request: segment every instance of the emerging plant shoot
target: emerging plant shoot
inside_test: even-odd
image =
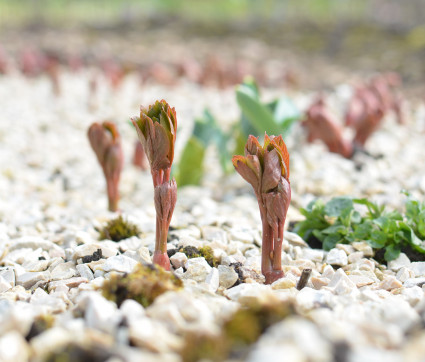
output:
[[[291,189],[289,179],[289,154],[281,135],[277,137],[265,135],[264,146],[262,147],[254,136],[250,135],[245,147],[245,156],[234,156],[232,160],[236,171],[248,182],[252,185],[257,198],[261,216],[263,232],[262,243],[262,272],[266,279],[266,283],[270,284],[283,276],[281,261],[281,256],[284,227],[287,212],[291,198]]]
[[[88,130],[88,137],[91,145],[103,170],[106,179],[109,210],[114,212],[118,210],[119,194],[119,183],[121,171],[123,167],[123,154],[120,136],[115,124],[111,122],[104,122],[101,124],[97,123],[93,123]]]
[[[170,270],[170,262],[167,253],[167,239],[168,231],[177,198],[177,185],[175,179],[170,180],[171,167],[174,156],[174,146],[176,138],[177,125],[177,121],[175,109],[170,107],[166,101],[162,100],[156,102],[147,109],[141,107],[140,113],[140,117],[133,117],[132,121],[137,131],[139,139],[144,149],[150,164],[154,188],[154,199],[156,211],[156,237],[155,250],[153,258],[153,262],[161,266],[167,270]]]

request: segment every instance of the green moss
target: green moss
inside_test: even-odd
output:
[[[204,257],[210,266],[215,267],[219,264],[219,262],[215,257],[214,259],[214,254],[213,249],[209,246],[204,246],[199,249],[199,252],[202,257]]]
[[[249,347],[258,340],[261,335],[271,326],[276,323],[295,313],[294,305],[291,301],[282,302],[276,300],[265,303],[254,302],[240,308],[226,321],[222,324],[220,335],[211,335],[196,333],[190,333],[185,336],[185,344],[180,354],[184,362],[195,362],[203,359],[215,361],[221,361],[229,358],[236,357],[243,360],[249,351]]]
[[[178,248],[178,252],[183,252],[189,259],[194,258],[200,257],[204,257],[210,266],[215,267],[219,264],[218,258],[214,258],[214,255],[213,250],[210,246],[206,246],[199,248],[199,249],[193,246],[186,246],[183,249],[182,247]]]
[[[137,226],[131,223],[126,220],[121,215],[114,219],[110,220],[102,230],[100,230],[99,240],[108,239],[114,241],[118,241],[139,235],[140,231]]]
[[[44,315],[37,316],[34,320],[28,333],[26,337],[27,341],[29,341],[34,337],[42,333],[48,329],[52,328],[55,320],[54,316],[50,314],[42,314]]]
[[[46,362],[72,362],[76,361],[93,362],[99,362],[108,360],[112,356],[109,352],[98,346],[88,344],[87,346],[82,346],[72,343],[57,351],[51,353],[43,360]]]
[[[108,299],[115,302],[119,306],[127,299],[132,299],[138,302],[145,307],[149,306],[160,295],[168,291],[179,290],[183,285],[182,281],[174,274],[166,271],[157,265],[150,264],[148,265],[138,265],[132,273],[128,274],[123,277],[118,275],[112,275],[110,279],[105,281],[101,288],[103,296]]]

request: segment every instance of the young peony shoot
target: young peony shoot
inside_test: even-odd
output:
[[[102,124],[94,123],[89,127],[88,136],[91,145],[102,168],[106,180],[108,200],[108,206],[109,210],[114,212],[118,210],[119,194],[119,184],[120,176],[123,165],[123,154],[120,137],[119,133],[114,123],[110,122],[103,122]]]
[[[283,276],[281,260],[282,245],[285,219],[291,198],[291,191],[289,179],[289,154],[285,144],[281,136],[276,137],[265,134],[264,146],[262,147],[254,136],[250,135],[245,147],[245,156],[234,156],[232,160],[236,170],[253,188],[258,201],[262,222],[263,233],[262,242],[262,272],[266,279],[266,283],[270,284]]]
[[[153,258],[153,262],[161,266],[167,270],[170,270],[170,262],[167,253],[167,239],[168,231],[177,198],[177,185],[175,179],[170,180],[171,165],[173,161],[177,127],[177,121],[175,109],[170,107],[166,101],[162,100],[156,102],[147,109],[141,107],[140,116],[131,119],[137,131],[139,139],[144,149],[150,165],[154,188],[154,200],[156,211],[156,237],[155,250]]]

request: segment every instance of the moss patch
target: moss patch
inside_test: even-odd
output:
[[[137,226],[131,223],[126,220],[121,215],[114,219],[108,221],[105,227],[100,231],[99,240],[103,240],[106,239],[114,241],[118,241],[129,238],[133,236],[137,236],[141,233]]]
[[[269,327],[291,315],[295,314],[295,309],[293,303],[289,301],[283,302],[269,301],[271,302],[263,303],[254,302],[246,306],[240,308],[222,325],[220,335],[210,335],[195,333],[190,333],[185,336],[185,344],[181,352],[181,357],[184,362],[193,362],[205,359],[215,361],[220,361],[231,358],[243,359],[249,353],[249,348]]]
[[[149,264],[147,265],[138,265],[132,273],[128,274],[123,277],[118,275],[111,275],[110,279],[105,281],[101,289],[103,296],[108,299],[115,302],[119,306],[127,299],[132,299],[138,302],[145,307],[149,306],[160,295],[168,291],[173,291],[181,289],[183,285],[182,281],[174,274],[166,271],[157,265]]]

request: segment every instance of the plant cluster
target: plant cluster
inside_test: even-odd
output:
[[[208,264],[212,267],[216,267],[219,263],[219,261],[214,257],[214,253],[212,248],[209,246],[205,246],[198,248],[197,248],[193,246],[187,246],[183,247],[179,247],[168,251],[168,255],[171,257],[173,255],[177,252],[181,252],[185,254],[189,259],[194,258],[200,257],[204,257]]]
[[[102,168],[106,180],[108,200],[108,206],[109,210],[114,212],[118,210],[119,194],[119,182],[124,160],[120,135],[115,124],[111,122],[104,122],[101,124],[97,123],[93,123],[88,130],[88,137],[91,145],[97,157],[98,161]]]
[[[395,211],[386,211],[384,206],[380,206],[366,199],[355,199],[348,197],[336,197],[325,203],[319,199],[311,202],[306,208],[300,211],[307,218],[295,225],[294,231],[304,238],[308,243],[312,244],[316,241],[320,242],[324,250],[329,250],[333,248],[339,243],[345,244],[354,242],[365,241],[374,249],[382,254],[385,261],[390,261],[396,259],[402,251],[407,253],[412,259],[425,260],[425,204],[411,198],[407,199],[405,215]],[[354,205],[365,205],[368,211],[363,215],[356,209]]]
[[[223,361],[233,357],[240,359],[248,354],[249,346],[256,342],[261,335],[271,326],[283,320],[287,317],[296,313],[293,303],[289,301],[284,302],[273,300],[274,301],[262,302],[257,301],[248,303],[237,310],[224,322],[218,335],[211,335],[192,332],[185,335],[185,344],[181,351],[182,360],[185,362],[193,362],[201,360]]]
[[[145,307],[149,306],[160,295],[168,291],[176,291],[182,288],[183,284],[179,278],[173,274],[166,271],[161,267],[157,265],[151,264],[146,265],[138,264],[133,272],[122,277],[116,274],[111,275],[111,277],[105,281],[101,287],[102,294],[107,299],[115,302],[118,307],[127,299],[132,299],[138,302]]]
[[[262,262],[261,269],[268,285],[283,276],[281,261],[282,246],[285,220],[291,197],[291,190],[289,180],[289,154],[281,135],[277,137],[265,135],[264,146],[261,146],[258,141],[254,136],[249,136],[245,149],[245,156],[234,156],[232,161],[237,172],[253,187],[259,206],[262,223]]]
[[[138,227],[134,224],[124,219],[122,215],[119,215],[117,218],[109,220],[103,228],[99,232],[99,240],[104,240],[106,239],[118,242],[118,241],[132,237],[137,236],[141,233]]]
[[[323,97],[319,96],[307,110],[305,119],[302,123],[307,132],[308,141],[311,142],[317,139],[322,140],[331,152],[337,153],[347,158],[351,158],[356,150],[363,150],[367,141],[370,137],[380,126],[384,117],[388,112],[393,111],[396,115],[399,123],[404,123],[401,104],[401,98],[396,94],[395,89],[401,82],[399,76],[394,73],[378,75],[371,79],[369,83],[365,83],[357,88],[348,105],[345,116],[345,126],[353,128],[354,132],[354,138],[350,140],[345,139],[343,135],[343,127],[339,124],[328,110]]]
[[[141,107],[140,116],[132,118],[132,122],[136,129],[139,138],[150,164],[151,173],[154,187],[154,200],[156,212],[156,240],[153,261],[167,270],[170,270],[170,262],[167,253],[167,241],[168,231],[177,198],[177,184],[174,178],[170,180],[171,168],[174,157],[174,147],[176,138],[177,126],[177,119],[175,109],[170,107],[166,101],[162,100],[156,102],[147,109]]]

